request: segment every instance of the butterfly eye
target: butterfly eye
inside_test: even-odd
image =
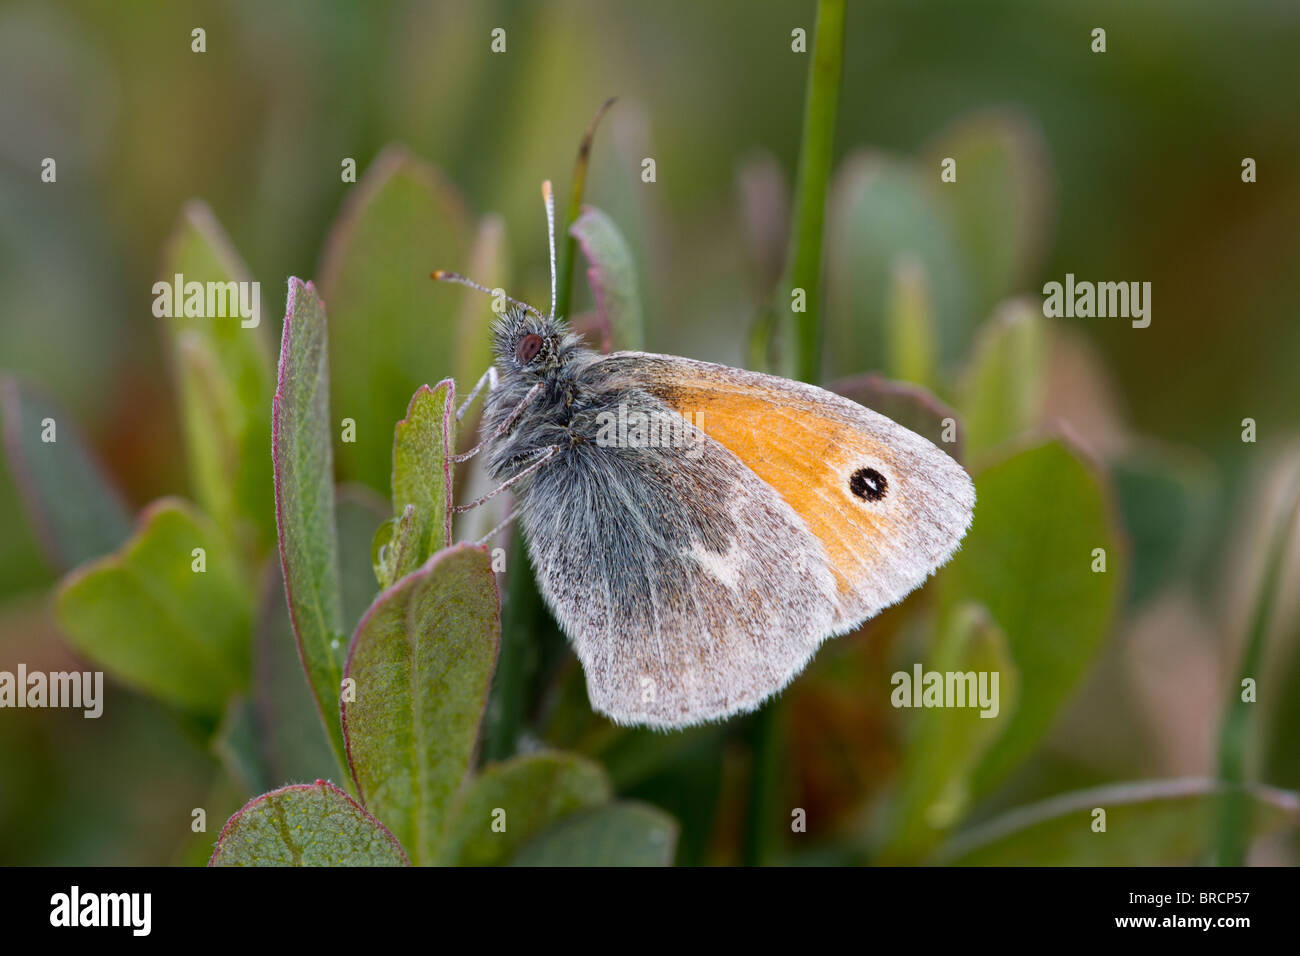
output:
[[[882,500],[886,495],[888,483],[883,474],[873,468],[865,467],[859,469],[852,474],[849,483],[850,490],[856,496],[865,501],[874,502]]]
[[[534,359],[541,350],[543,345],[543,340],[541,336],[535,333],[530,333],[521,338],[516,348],[516,358],[522,364],[527,365]]]

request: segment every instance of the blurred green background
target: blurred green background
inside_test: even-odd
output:
[[[1047,329],[1029,434],[1059,421],[1099,474],[1118,530],[1122,595],[1084,669],[1025,756],[962,804],[965,829],[1049,796],[1125,781],[1215,776],[1220,723],[1234,690],[1268,540],[1282,520],[1284,478],[1297,463],[1300,263],[1300,86],[1294,80],[1300,5],[1261,1],[1148,3],[900,2],[850,3],[827,242],[827,378],[879,370],[899,378],[880,333],[898,263],[919,261],[940,344],[929,388],[958,406],[980,323],[1018,293],[1037,311],[1047,280],[1151,281],[1151,327],[1116,319],[1056,319]],[[0,7],[0,368],[38,385],[79,423],[135,511],[162,494],[189,495],[175,391],[151,289],[186,200],[206,201],[262,288],[267,340],[278,343],[286,276],[318,277],[329,231],[356,185],[340,181],[340,161],[355,158],[359,177],[390,143],[431,164],[460,199],[467,234],[489,213],[505,224],[503,264],[512,292],[543,305],[548,272],[538,182],[553,178],[563,211],[578,138],[605,97],[621,97],[597,134],[586,198],[618,223],[634,252],[650,350],[749,365],[751,330],[780,273],[809,58],[791,51],[791,29],[814,30],[814,3],[590,3],[6,3]],[[92,722],[71,711],[0,711],[0,863],[137,864],[185,860],[191,807],[210,806],[210,833],[244,799],[191,721],[111,680],[104,717]],[[784,840],[783,860],[914,859],[890,821],[915,770],[906,754],[913,713],[889,708],[889,673],[909,666],[934,631],[923,603],[912,601],[855,635],[830,643],[782,700],[779,806],[807,809],[810,832]],[[662,804],[681,820],[680,862],[739,862],[755,767],[744,720],[691,735],[605,738],[539,722],[538,739],[588,751],[607,764],[620,791]],[[0,470],[0,670],[78,667],[49,610],[57,573],[42,560],[9,469]],[[1292,546],[1267,636],[1248,776],[1292,793],[1300,784],[1300,572]],[[962,144],[996,153],[985,191],[954,202],[941,198],[938,160]],[[343,466],[349,477],[386,476],[392,425],[405,411],[406,385],[376,403],[376,427],[348,452],[373,464]],[[415,362],[432,382],[460,369],[459,357],[409,315]],[[1252,862],[1295,864],[1295,807],[1251,844]],[[460,305],[427,280],[428,269],[471,267],[463,236],[460,261],[417,262],[407,278],[431,312]],[[1054,487],[1021,486],[1051,521]],[[1120,859],[1067,848],[1043,862]],[[40,181],[42,158],[57,158],[57,184]],[[489,52],[494,27],[507,30],[507,52]],[[1258,183],[1242,183],[1242,158],[1258,162]],[[1092,28],[1106,28],[1107,52],[1090,51]],[[191,53],[192,28],[206,29],[206,53]],[[1255,419],[1259,441],[1242,442],[1242,419]],[[1033,662],[1020,661],[1019,684],[1034,687]],[[645,156],[656,159],[656,182],[640,181]],[[579,265],[577,306],[591,307]]]

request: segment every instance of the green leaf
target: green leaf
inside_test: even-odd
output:
[[[975,477],[977,500],[973,524],[957,556],[940,577],[941,605],[948,612],[964,600],[983,604],[1006,635],[1020,684],[1019,701],[1007,725],[973,773],[970,786],[972,799],[983,795],[1034,748],[1089,667],[1109,632],[1123,592],[1124,554],[1100,477],[1058,438],[1033,446],[985,469]],[[1105,550],[1105,572],[1093,572],[1097,547]]]
[[[393,447],[392,494],[394,512],[401,516],[408,505],[415,505],[412,547],[407,549],[406,562],[397,571],[398,577],[421,565],[435,552],[452,544],[452,505],[454,482],[451,458],[456,449],[455,384],[450,380],[444,380],[435,387],[421,386],[411,398],[406,417],[397,423]]]
[[[352,640],[345,675],[355,682],[354,695],[344,694],[342,716],[351,771],[365,805],[390,827],[418,864],[432,863],[441,842],[450,801],[469,768],[499,644],[498,590],[486,550],[462,544],[437,553],[427,564],[380,595],[363,618]]]
[[[1128,599],[1130,607],[1143,603],[1167,584],[1190,575],[1211,539],[1209,532],[1214,513],[1216,484],[1211,464],[1192,451],[1147,443],[1126,452],[1123,457],[1112,462],[1111,471],[1125,528],[1132,543],[1132,566]]]
[[[964,416],[966,453],[973,458],[1002,442],[1018,436],[1039,422],[1045,390],[1046,371],[1045,324],[1040,310],[1025,300],[1016,300],[1001,307],[993,319],[979,330],[971,359],[959,387],[958,405]]]
[[[939,363],[950,365],[966,353],[972,327],[967,290],[956,245],[947,223],[914,167],[873,153],[859,153],[849,157],[837,172],[829,207],[827,263],[826,367],[831,378],[885,368],[887,352],[886,317],[893,273],[905,261],[917,263],[926,277]],[[776,303],[779,309],[790,309],[790,301]]]
[[[888,828],[889,846],[880,855],[880,863],[912,863],[920,861],[964,815],[969,804],[969,775],[991,742],[1006,727],[1015,708],[1018,677],[1004,636],[982,606],[972,603],[962,603],[953,607],[939,628],[939,642],[922,669],[929,672],[989,675],[991,696],[999,709],[987,711],[968,699],[968,706],[897,711],[914,726],[905,748],[896,801]],[[992,687],[993,674],[997,676],[998,686]]]
[[[639,350],[644,347],[643,317],[634,260],[627,242],[612,220],[599,209],[587,206],[570,228],[570,232],[578,241],[589,264],[588,277],[598,311],[615,349]]]
[[[983,316],[1000,300],[1023,290],[1038,268],[1050,231],[1052,184],[1044,139],[1033,121],[1019,114],[1000,110],[978,113],[962,119],[932,142],[918,161],[937,203],[945,212],[969,267],[974,314]],[[956,183],[941,182],[939,174],[944,158],[956,160]]]
[[[60,412],[34,389],[9,376],[0,377],[0,414],[6,456],[30,524],[51,566],[62,572],[116,550],[131,535],[131,514],[121,494],[97,462],[71,417]]]
[[[262,795],[249,802],[226,823],[208,865],[215,866],[409,866],[406,854],[390,832],[338,787],[320,779],[312,784],[291,785]]]
[[[399,148],[389,148],[376,158],[350,196],[330,236],[322,261],[319,283],[331,313],[332,405],[340,417],[355,419],[357,441],[339,446],[339,473],[381,491],[388,490],[390,475],[384,451],[392,423],[400,418],[415,389],[432,378],[450,376],[473,383],[483,371],[481,353],[470,347],[457,351],[463,298],[482,294],[430,280],[430,272],[438,268],[464,270],[470,254],[470,220],[461,198],[432,167]],[[452,367],[453,357],[479,367]],[[486,327],[479,325],[476,334],[486,335]]]
[[[64,579],[57,593],[57,615],[73,646],[123,682],[194,713],[216,717],[224,711],[228,697],[248,686],[250,665],[251,585],[217,528],[189,505],[176,499],[162,499],[143,511],[137,532],[118,552],[82,567]],[[195,548],[203,548],[204,572],[195,571]]]
[[[592,810],[572,814],[543,831],[523,846],[512,858],[511,866],[668,866],[674,858],[678,831],[677,823],[664,812],[648,805],[629,801],[622,801]]]
[[[271,397],[270,351],[259,308],[256,314],[257,324],[245,328],[239,315],[197,318],[180,315],[161,319],[172,348],[188,464],[196,501],[214,518],[240,548],[255,553],[272,539],[273,526],[267,491],[271,484],[271,464],[266,452],[271,440],[266,410]],[[248,282],[252,279],[209,207],[198,201],[187,203],[164,251],[164,295],[170,298],[176,275],[183,276],[183,284]]]
[[[1230,789],[1210,779],[1173,779],[1112,785],[1060,795],[1030,806],[1018,808],[956,836],[937,860],[946,865],[1003,866],[1014,865],[1133,866],[1190,865],[1206,862],[1217,808]],[[1256,837],[1284,828],[1295,830],[1300,824],[1300,794],[1264,787],[1251,787],[1241,793],[1254,811],[1251,835]],[[1105,832],[1094,832],[1097,808],[1105,810]]]
[[[341,767],[346,767],[342,733],[336,713],[345,654],[338,548],[335,515],[331,429],[329,418],[327,336],[324,306],[311,283],[290,278],[279,367],[278,385],[273,405],[273,447],[276,517],[290,614],[299,649],[320,712]]]
[[[610,784],[601,766],[577,755],[554,752],[523,755],[488,767],[461,791],[449,816],[447,837],[440,849],[439,862],[451,865],[496,865],[507,861],[520,846],[551,824],[572,813],[607,803],[612,795]]]
[[[577,242],[571,228],[581,213],[587,175],[595,133],[604,114],[616,101],[612,96],[602,104],[591,121],[579,145],[572,178],[567,215],[562,228],[562,247],[559,258],[555,315],[568,318],[570,314],[573,269],[576,264]]]
[[[928,282],[922,263],[914,257],[906,254],[895,261],[891,273],[890,295],[886,307],[887,372],[893,378],[928,386],[933,385],[938,346]]]

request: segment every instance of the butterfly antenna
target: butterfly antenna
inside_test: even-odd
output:
[[[542,191],[547,215],[551,282],[551,296],[550,317],[555,318],[557,288],[557,273],[555,227],[554,199],[551,181],[545,180],[542,184]]]
[[[431,278],[437,281],[451,282],[461,284],[495,297],[499,293],[495,290],[490,289],[460,274],[446,270],[437,270],[431,273]],[[530,313],[540,319],[545,319],[537,309],[528,304],[503,293],[500,293],[506,300]]]

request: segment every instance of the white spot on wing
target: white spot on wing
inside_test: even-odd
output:
[[[719,581],[729,589],[735,591],[740,580],[743,556],[739,549],[736,540],[732,539],[725,554],[719,554],[708,550],[697,540],[692,542],[692,549],[688,552],[704,571]]]

